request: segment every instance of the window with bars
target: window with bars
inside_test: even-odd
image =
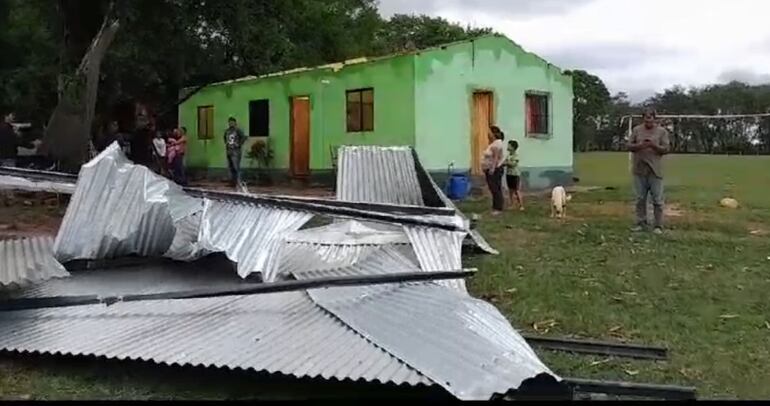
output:
[[[526,93],[526,123],[527,135],[538,136],[549,135],[551,130],[549,102],[550,97],[548,94],[540,93]]]
[[[347,108],[347,132],[366,132],[374,130],[374,90],[371,88],[351,90],[346,92]]]
[[[214,136],[214,106],[201,106],[197,108],[198,118],[198,124],[197,131],[199,139],[212,139]]]

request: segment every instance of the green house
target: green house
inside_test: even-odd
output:
[[[480,157],[487,144],[487,128],[491,123],[499,126],[509,139],[518,140],[523,181],[528,188],[540,188],[571,181],[573,164],[572,98],[572,80],[559,69],[502,36],[491,35],[455,43],[414,52],[377,58],[363,58],[311,68],[303,68],[257,77],[247,77],[205,86],[180,105],[179,122],[189,130],[186,165],[193,173],[223,177],[227,172],[223,134],[230,116],[235,117],[249,138],[244,147],[243,168],[255,168],[258,164],[246,156],[256,139],[266,140],[274,153],[271,171],[302,178],[331,174],[336,148],[343,145],[413,146],[424,168],[441,178],[452,164],[454,171],[468,171],[479,176]]]

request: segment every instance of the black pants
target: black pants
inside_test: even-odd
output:
[[[503,211],[504,200],[502,188],[503,167],[499,167],[492,172],[485,171],[485,175],[487,184],[492,195],[493,203],[493,210],[499,211]]]

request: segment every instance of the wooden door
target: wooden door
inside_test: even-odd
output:
[[[291,148],[290,163],[292,176],[309,176],[310,146],[310,98],[304,97],[291,97]]]
[[[494,124],[494,101],[492,92],[475,92],[473,95],[471,121],[471,173],[474,175],[482,175],[481,163],[482,155],[489,143],[488,138],[489,126]]]

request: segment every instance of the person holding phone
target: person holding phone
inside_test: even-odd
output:
[[[632,154],[632,170],[636,195],[636,224],[633,228],[634,231],[643,231],[648,227],[647,208],[648,194],[652,200],[654,211],[654,233],[663,234],[664,205],[663,190],[663,176],[662,157],[670,152],[670,143],[668,131],[658,124],[656,111],[651,108],[646,108],[643,113],[643,123],[633,128],[628,144],[628,149]]]

